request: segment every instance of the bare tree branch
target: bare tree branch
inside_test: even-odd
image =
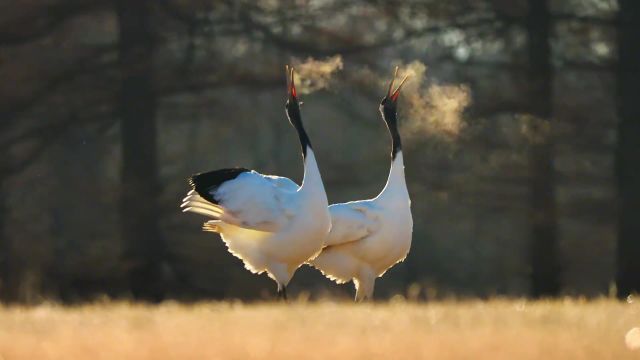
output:
[[[393,38],[386,38],[370,43],[362,43],[354,42],[352,39],[340,41],[338,45],[324,46],[315,44],[308,41],[299,39],[276,33],[270,26],[259,21],[253,18],[250,14],[244,12],[240,14],[240,18],[248,29],[255,31],[262,35],[267,41],[279,48],[299,53],[309,54],[316,56],[326,56],[338,54],[350,54],[368,51],[396,45],[417,38],[455,28],[462,29],[468,29],[497,24],[499,21],[493,17],[485,17],[467,21],[453,22],[449,24],[441,24],[415,29],[408,29],[401,38],[397,39]],[[327,29],[316,28],[307,30],[314,30],[317,34],[334,34],[333,39],[337,39],[334,33]]]
[[[23,170],[37,160],[47,149],[58,141],[71,129],[79,125],[88,125],[93,124],[98,125],[100,129],[105,129],[115,123],[117,119],[113,115],[113,110],[95,112],[81,116],[74,114],[68,116],[65,120],[51,123],[41,127],[34,129],[28,133],[22,134],[22,136],[14,138],[10,142],[4,143],[0,146],[7,149],[11,146],[27,141],[32,141],[36,143],[29,149],[25,151],[23,155],[18,158],[15,156],[9,161],[5,156],[0,163],[0,172],[6,176],[10,176]]]
[[[552,16],[553,20],[558,21],[569,21],[581,23],[588,25],[615,26],[617,25],[617,21],[613,18],[606,18],[589,16],[585,16],[573,14],[553,14]]]
[[[101,8],[105,8],[106,3],[99,1],[80,1],[76,0],[56,3],[44,6],[36,12],[25,15],[0,25],[0,46],[15,46],[34,41],[49,35],[59,27],[64,24],[70,19]]]
[[[62,86],[85,75],[93,73],[99,69],[104,70],[109,64],[100,63],[96,65],[96,61],[115,50],[115,46],[110,46],[106,47],[101,47],[94,50],[89,54],[78,59],[44,83],[45,84],[35,91],[29,96],[11,104],[4,109],[0,108],[0,117],[4,120],[0,125],[0,129],[6,129],[12,122],[10,120],[18,116],[53,94]]]

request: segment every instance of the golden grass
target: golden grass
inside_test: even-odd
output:
[[[487,301],[441,302],[422,304],[399,302],[368,304],[333,303],[329,302],[277,304],[207,303],[188,305],[169,303],[158,306],[121,303],[105,303],[75,307],[48,305],[33,307],[0,307],[0,360],[30,359],[433,359],[640,359],[640,350],[633,351],[625,346],[625,335],[632,328],[640,325],[640,305],[609,300],[536,302],[512,300]]]

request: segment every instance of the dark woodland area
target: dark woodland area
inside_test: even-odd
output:
[[[394,66],[411,75],[398,104],[414,227],[410,256],[377,281],[377,298],[406,293],[416,298],[518,296],[537,298],[563,296],[624,296],[640,292],[640,38],[640,3],[636,0],[386,0],[135,0],[6,0],[0,3],[0,216],[0,298],[6,302],[34,303],[50,299],[69,303],[107,297],[142,300],[271,299],[274,285],[267,277],[249,274],[215,234],[201,232],[201,219],[183,214],[178,206],[188,190],[187,178],[193,173],[216,168],[241,166],[301,181],[302,163],[296,136],[285,117],[286,84],[284,65],[297,67],[305,124],[313,142],[330,203],[371,198],[384,186],[389,168],[390,143],[377,109]],[[292,296],[351,297],[352,287],[333,284],[314,269],[303,265],[288,287]]]

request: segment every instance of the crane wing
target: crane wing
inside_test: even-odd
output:
[[[191,211],[205,215],[239,227],[260,231],[275,232],[285,226],[296,213],[297,203],[295,195],[299,187],[292,181],[285,178],[265,175],[246,169],[224,169],[192,176],[190,182],[196,194],[191,193],[184,201],[185,211]]]
[[[370,201],[366,200],[330,205],[329,210],[332,221],[332,228],[325,241],[325,246],[333,246],[358,241],[369,236],[377,231],[380,226],[380,222],[375,210],[375,205]]]

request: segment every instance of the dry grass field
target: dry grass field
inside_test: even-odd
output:
[[[422,304],[398,301],[388,303],[360,304],[325,302],[312,303],[296,302],[285,304],[202,303],[194,305],[168,303],[156,306],[122,303],[104,303],[75,307],[44,305],[33,307],[0,307],[0,360],[32,359],[335,359],[640,359],[640,350],[632,350],[625,343],[625,336],[632,328],[640,326],[640,305],[632,302],[563,300],[551,302],[534,302],[521,300],[434,302]]]

